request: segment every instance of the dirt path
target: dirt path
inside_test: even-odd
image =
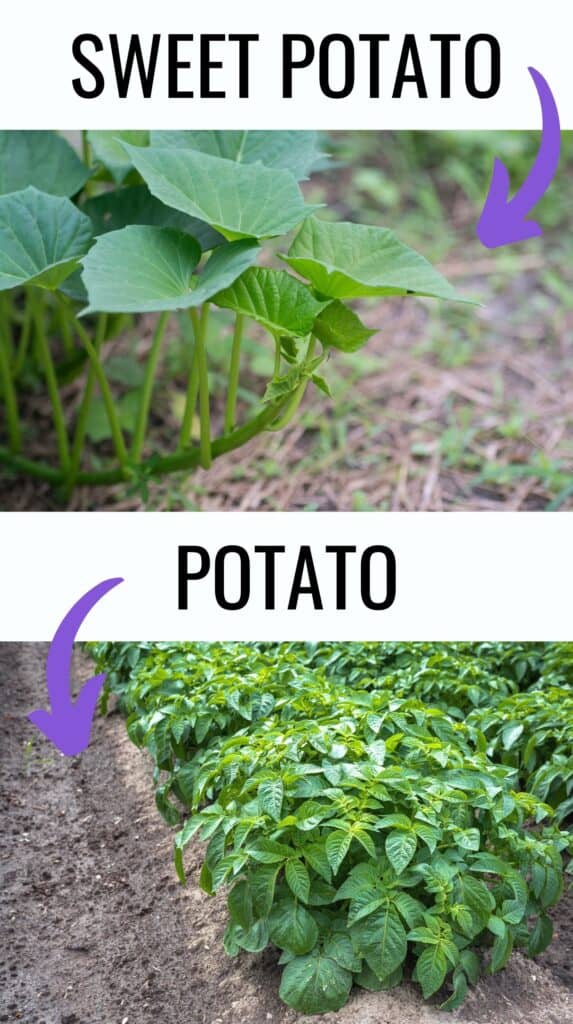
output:
[[[226,958],[220,942],[225,922],[224,900],[211,900],[191,883],[185,890],[177,884],[171,864],[171,833],[158,816],[152,799],[149,763],[127,740],[122,721],[115,715],[96,723],[90,747],[80,758],[64,759],[34,733],[24,714],[42,703],[44,645],[0,645],[0,712],[2,839],[0,894],[1,963],[0,968],[0,1021],[30,1024],[296,1024],[318,1019],[324,1024],[434,1024],[458,1021],[479,1024],[573,1024],[573,998],[571,902],[562,904],[556,924],[557,939],[552,949],[535,963],[514,954],[507,971],[480,984],[459,1014],[447,1015],[425,1006],[410,985],[386,994],[356,993],[343,1011],[320,1018],[302,1018],[283,1007],[277,999],[278,973],[273,956]]]

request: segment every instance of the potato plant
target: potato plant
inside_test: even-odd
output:
[[[263,431],[279,431],[294,418],[308,386],[330,393],[321,369],[335,349],[349,358],[376,333],[364,325],[352,307],[353,301],[409,295],[451,300],[457,295],[442,275],[386,228],[334,221],[329,212],[306,202],[300,184],[324,158],[314,132],[133,132],[84,132],[83,160],[60,135],[50,132],[0,132],[0,389],[5,411],[0,460],[6,467],[46,480],[68,495],[77,484],[141,483],[166,473],[210,466],[212,460],[238,448]],[[187,354],[188,378],[177,431],[170,451],[153,451],[148,437],[161,355],[175,336],[183,338]],[[264,332],[273,355],[273,373],[251,417],[238,420],[242,338],[251,332]],[[116,397],[107,343],[135,317],[146,315],[153,336],[142,365],[123,366],[122,380],[134,384],[127,395]],[[221,430],[214,437],[208,333],[212,315],[232,319]],[[31,457],[29,425],[20,413],[28,394],[47,394],[52,414],[55,461]],[[90,448],[89,427],[96,398],[103,410],[102,444]],[[80,374],[80,396],[71,405],[65,385]]]
[[[502,668],[535,661],[537,678],[543,677],[545,657],[540,646],[452,644],[209,644],[94,645],[98,668],[109,670],[108,687],[118,695],[132,741],[148,749],[156,764],[156,803],[168,823],[179,828],[175,841],[175,866],[185,882],[184,848],[197,836],[207,844],[198,884],[209,894],[226,889],[230,920],[223,940],[228,954],[256,953],[271,945],[280,951],[282,1000],[301,1013],[322,1013],[343,1006],[354,984],[373,990],[394,987],[408,973],[428,999],[439,992],[444,1008],[456,1008],[484,968],[492,973],[504,967],[514,946],[535,957],[552,941],[550,910],[563,890],[562,851],[573,848],[570,834],[559,827],[572,809],[564,786],[546,786],[549,803],[522,770],[548,693],[553,701],[543,742],[543,766],[558,769],[571,744],[571,688],[539,690],[528,676],[526,690],[505,678],[509,695],[498,703]],[[559,675],[570,645],[547,645],[548,672]],[[352,660],[378,664],[376,673],[353,672]],[[532,715],[531,728],[519,729],[519,716]],[[481,701],[468,689],[467,677],[484,694]],[[461,707],[474,710],[466,720],[458,714]]]

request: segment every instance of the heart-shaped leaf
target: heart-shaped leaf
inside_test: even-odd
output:
[[[76,208],[69,199],[41,192],[30,186],[22,191],[0,197],[0,291],[24,284],[34,284],[50,290],[56,289],[74,270],[92,242],[92,226],[88,218]]]
[[[345,222],[333,223],[310,217],[302,226],[287,255],[283,257],[288,264],[309,281],[320,295],[341,299],[350,299],[359,297],[413,294],[446,299],[460,299],[452,286],[426,259],[399,241],[393,233],[386,229]]]
[[[289,131],[272,130],[268,131],[155,131],[151,133],[151,146],[194,150],[241,163],[261,163],[268,167],[274,167],[289,170],[297,180],[305,179],[323,156],[318,144],[318,134],[314,131]]]
[[[273,334],[297,337],[304,337],[312,331],[315,320],[324,304],[315,299],[308,287],[286,272],[262,267],[252,267],[236,280],[233,285],[215,296],[214,302],[219,306],[232,309],[257,321]]]
[[[192,235],[204,252],[224,243],[224,238],[204,222],[186,215],[165,205],[153,196],[145,185],[138,185],[106,192],[85,202],[82,208],[92,221],[95,235],[103,234],[132,225],[144,225],[173,228]]]
[[[132,163],[123,145],[124,142],[140,147],[147,146],[149,142],[149,132],[144,130],[118,131],[107,131],[90,130],[88,134],[88,139],[95,157],[109,172],[115,183],[121,183],[126,177],[132,168]]]
[[[29,185],[52,195],[69,197],[78,193],[90,176],[90,171],[81,161],[73,149],[64,138],[52,131],[0,131],[0,195],[25,190]]]
[[[283,234],[297,225],[316,208],[305,204],[297,182],[290,172],[257,164],[242,164],[196,151],[172,148],[139,148],[125,145],[133,163],[148,185],[152,193],[165,204],[206,222],[230,240],[247,237],[264,238]]]
[[[194,237],[172,229],[136,225],[100,236],[83,262],[83,279],[89,298],[88,311],[123,312],[148,312],[191,308],[206,300],[242,273],[256,257],[258,248],[254,241],[245,241],[227,244],[214,251],[200,276],[193,275],[201,256],[200,248]]]
[[[324,346],[336,348],[346,352],[354,352],[361,348],[377,332],[366,327],[355,313],[340,301],[336,300],[327,305],[318,315],[313,328],[314,333]]]

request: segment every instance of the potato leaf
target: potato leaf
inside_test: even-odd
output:
[[[301,1013],[310,1014],[339,1010],[347,1000],[352,984],[352,973],[340,965],[333,959],[316,950],[308,955],[296,957],[288,963],[283,973],[279,993],[281,999],[291,1008]]]

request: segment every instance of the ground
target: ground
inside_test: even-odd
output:
[[[310,1024],[310,1020],[338,1024],[573,1024],[573,942],[571,894],[563,899],[555,914],[555,941],[548,951],[533,962],[514,952],[507,968],[496,977],[483,979],[460,1010],[451,1015],[424,1005],[417,989],[407,984],[389,993],[370,994],[357,990],[342,1012],[306,1019],[285,1008],[277,998],[279,974],[273,955],[226,957],[221,942],[225,921],[224,899],[209,899],[191,880],[185,889],[178,884],[171,861],[172,836],[153,804],[150,761],[128,742],[123,721],[116,713],[96,721],[89,749],[78,758],[62,758],[27,722],[25,713],[45,703],[44,663],[47,645],[4,644],[0,646],[1,730],[0,802],[2,818],[0,909],[1,952],[0,975],[0,1022],[31,1024],[204,1024]],[[76,658],[76,673],[83,679],[91,672],[85,657]],[[197,846],[190,859],[198,865],[202,853]]]
[[[142,492],[123,486],[76,491],[72,509],[184,509],[465,510],[572,509],[573,503],[573,208],[566,196],[573,165],[573,133],[563,133],[563,161],[558,177],[536,213],[545,230],[543,238],[489,253],[476,238],[475,229],[496,154],[509,163],[515,188],[526,177],[535,157],[537,139],[520,133],[401,133],[335,134],[335,168],[314,177],[305,187],[309,201],[327,201],[335,217],[385,225],[437,265],[464,296],[478,300],[478,306],[395,298],[363,305],[362,316],[378,333],[364,349],[350,357],[336,352],[325,370],[334,396],[332,400],[316,390],[306,398],[300,415],[283,433],[266,434],[204,471],[165,478]],[[184,395],[184,349],[175,328],[163,350],[161,379],[153,400],[153,424],[148,453],[172,448]],[[244,416],[263,393],[273,360],[268,344],[256,334],[244,344],[240,414]],[[15,477],[0,479],[0,509],[59,509],[58,497],[44,485]],[[121,394],[126,371],[150,347],[151,325],[145,318],[133,330],[108,344],[107,359],[113,361],[116,391]],[[230,325],[208,337],[214,427],[220,427],[230,340]],[[50,454],[47,400],[33,393],[26,411],[31,428],[28,453]],[[81,395],[77,380],[65,389],[66,410],[71,418]]]

